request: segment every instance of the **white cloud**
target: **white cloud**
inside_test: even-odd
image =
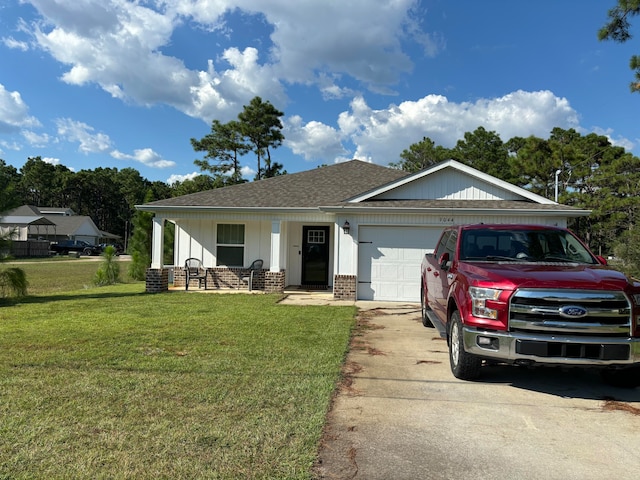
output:
[[[15,39],[12,37],[5,37],[1,39],[5,46],[11,49],[16,49],[24,51],[27,51],[29,48],[28,43],[23,41],[19,41]]]
[[[286,146],[306,159],[323,159],[327,161],[341,161],[356,158],[384,165],[398,161],[401,152],[424,137],[430,138],[438,145],[451,148],[468,132],[472,132],[481,126],[490,131],[496,131],[505,142],[516,136],[525,136],[535,135],[546,139],[554,127],[578,128],[577,114],[566,99],[557,97],[548,91],[531,92],[517,91],[499,98],[483,99],[473,102],[455,103],[440,95],[428,95],[416,101],[406,101],[399,104],[391,104],[385,109],[373,110],[361,96],[352,100],[349,111],[342,112],[337,119],[338,130],[314,120],[305,124],[299,116],[293,116],[286,121],[285,130]],[[345,145],[352,145],[350,153]]]
[[[183,182],[186,180],[191,180],[203,174],[200,172],[191,172],[193,173],[182,175],[174,174],[169,177],[166,182],[167,184],[172,185],[179,182]]]
[[[618,136],[617,138],[613,138],[613,133],[612,129],[603,129],[599,127],[594,127],[593,132],[599,135],[606,136],[612,145],[624,148],[627,151],[631,151],[635,147],[636,143],[626,138]]]
[[[250,180],[254,178],[257,172],[258,171],[248,166],[244,166],[242,167],[241,168],[241,174],[243,178],[248,179]]]
[[[21,150],[21,145],[15,142],[8,142],[4,140],[0,141],[0,147],[7,150],[12,150],[17,151]],[[0,153],[2,153],[2,149],[0,149]]]
[[[57,131],[58,135],[70,142],[79,142],[78,150],[84,154],[104,152],[111,148],[111,141],[108,135],[101,133],[93,133],[94,128],[82,122],[76,121],[66,118],[56,119]]]
[[[132,160],[143,164],[148,167],[157,168],[166,168],[173,167],[177,164],[173,161],[163,159],[160,155],[150,148],[145,148],[141,149],[135,149],[133,155],[123,153],[117,150],[112,151],[110,154],[113,158],[120,160]]]
[[[49,157],[43,157],[41,158],[43,162],[53,165],[61,165],[61,160],[57,158]],[[72,170],[74,169],[69,169]]]
[[[23,127],[31,127],[40,126],[40,122],[34,117],[28,114],[29,109],[22,99],[20,93],[16,91],[10,91],[6,90],[3,84],[0,84],[0,132],[11,132]]]
[[[336,129],[316,121],[313,121],[303,124],[302,118],[298,116],[294,116],[287,119],[284,130],[285,140],[284,144],[296,154],[303,156],[305,160],[321,159],[329,157],[335,157],[346,154],[347,152],[341,143],[341,135]]]
[[[351,141],[356,147],[353,158],[370,159],[379,164],[397,161],[402,150],[426,137],[430,138],[438,145],[450,148],[467,132],[471,132],[482,126],[487,130],[497,132],[504,142],[514,137],[534,135],[546,138],[554,127],[574,128],[578,126],[577,114],[566,99],[557,97],[548,91],[531,92],[517,91],[499,98],[482,99],[475,102],[453,103],[443,96],[429,95],[416,101],[406,101],[383,110],[372,110],[361,96],[351,101],[351,111],[341,113],[338,122],[343,138]]]
[[[51,136],[46,133],[38,134],[32,131],[28,130],[24,130],[20,133],[30,145],[34,147],[43,147],[49,144],[52,140]]]
[[[351,0],[347,2],[320,2],[312,0],[298,0],[293,9],[289,0],[268,1],[254,0],[243,2],[249,10],[262,12],[274,29],[271,38],[273,44],[272,55],[283,78],[290,82],[307,82],[315,80],[317,72],[328,71],[344,74],[370,87],[394,84],[401,74],[409,72],[413,65],[408,56],[402,51],[400,38],[407,33],[404,29],[409,18],[410,9],[414,4],[415,0],[379,0],[375,2],[368,0]]]
[[[412,10],[416,0],[377,0],[374,7],[370,0],[354,0],[347,2],[319,2],[315,0],[298,0],[293,8],[290,0],[175,0],[171,2],[132,2],[121,0],[26,0],[38,9],[45,21],[21,26],[24,33],[29,27],[36,44],[69,69],[61,76],[65,82],[75,85],[96,84],[116,98],[144,105],[163,103],[208,122],[214,117],[224,121],[235,117],[243,105],[256,95],[267,98],[278,107],[286,102],[285,85],[295,83],[316,84],[326,98],[338,98],[356,93],[346,83],[355,81],[373,91],[385,91],[413,68],[413,64],[402,48],[402,41],[413,41],[428,46],[430,56],[438,52],[437,42],[425,41],[425,34],[418,26],[418,13]],[[186,24],[195,25],[212,35],[212,46],[217,32],[234,33],[224,25],[228,14],[239,11],[263,18],[271,34],[260,47],[220,48],[212,51],[212,59],[200,70],[187,68],[182,60],[163,53],[164,48],[170,46],[175,29]],[[11,39],[4,39],[16,48],[28,47],[26,43]]]

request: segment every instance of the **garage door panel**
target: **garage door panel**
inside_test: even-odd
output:
[[[359,235],[360,245],[358,259],[359,264],[358,271],[358,298],[364,300],[401,301],[419,302],[420,278],[420,264],[425,253],[432,251],[440,235],[442,229],[438,227],[385,227],[363,226],[359,228]]]

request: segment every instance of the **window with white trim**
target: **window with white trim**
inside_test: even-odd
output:
[[[245,232],[245,224],[217,224],[216,247],[217,266],[240,267],[244,266]]]

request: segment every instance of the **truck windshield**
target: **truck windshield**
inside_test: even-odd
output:
[[[594,264],[598,263],[597,259],[587,250],[577,238],[568,231],[549,229],[519,229],[515,230],[481,229],[462,230],[460,260],[473,261],[495,261],[552,262],[572,262]]]

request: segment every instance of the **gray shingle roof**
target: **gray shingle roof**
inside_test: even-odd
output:
[[[409,173],[357,160],[353,160],[307,171],[275,177],[253,182],[215,189],[149,203],[144,206],[174,207],[219,207],[242,208],[316,208],[320,205],[335,205],[347,199],[391,182],[408,175]]]

